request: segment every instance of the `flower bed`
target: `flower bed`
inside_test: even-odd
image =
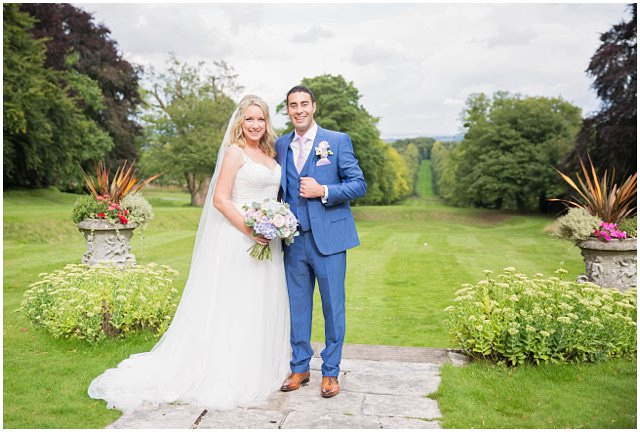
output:
[[[636,325],[637,309],[635,288],[623,293],[615,289],[605,289],[591,283],[580,284],[576,282],[566,281],[560,277],[567,271],[559,268],[556,276],[545,278],[539,273],[530,278],[507,267],[503,273],[492,279],[490,270],[484,271],[489,277],[473,285],[467,284],[456,293],[455,305],[448,307],[449,316],[448,323],[449,331],[457,345],[473,357],[486,359],[502,364],[516,365],[529,362],[537,364],[551,362],[590,361],[636,354]]]
[[[157,334],[163,333],[170,323],[177,306],[177,290],[172,285],[178,272],[167,266],[153,263],[144,266],[135,266],[124,269],[102,265],[90,266],[79,264],[69,264],[62,269],[48,274],[43,273],[40,280],[30,285],[20,307],[34,325],[45,329],[55,337],[67,337],[81,339],[91,342],[99,341],[107,337],[122,337],[141,328],[149,328]]]

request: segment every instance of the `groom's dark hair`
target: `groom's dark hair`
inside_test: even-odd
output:
[[[305,86],[300,85],[296,85],[298,86],[295,86],[289,90],[286,97],[286,101],[288,102],[288,98],[292,93],[301,92],[309,94],[313,103],[315,103],[315,96],[311,90],[311,89]]]

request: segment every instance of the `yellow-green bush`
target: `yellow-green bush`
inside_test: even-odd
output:
[[[538,363],[580,361],[594,361],[611,357],[619,357],[636,353],[636,325],[637,309],[635,289],[622,293],[615,289],[605,289],[591,283],[580,284],[576,282],[562,280],[561,276],[567,272],[563,269],[556,270],[556,276],[545,278],[539,273],[530,278],[511,267],[496,277],[491,277],[492,272],[486,269],[487,279],[479,281],[475,285],[465,284],[456,294],[455,305],[447,307],[449,331],[457,345],[473,357],[486,359],[503,364],[516,365],[528,362]]]
[[[152,263],[144,266],[140,265],[127,268],[120,268],[108,265],[103,265],[90,267],[82,264],[69,264],[62,269],[48,274],[42,273],[40,280],[30,285],[29,289],[25,292],[21,308],[34,325],[44,328],[55,337],[70,337],[93,342],[101,340],[109,336],[123,337],[139,328],[149,328],[157,334],[163,333],[170,323],[177,306],[177,290],[172,285],[178,272],[165,265],[158,265]]]

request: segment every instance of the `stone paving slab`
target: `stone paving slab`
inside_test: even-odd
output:
[[[222,429],[249,428],[272,429],[278,429],[286,417],[286,413],[281,411],[276,411],[253,409],[236,409],[225,411],[207,412],[197,426],[198,429]]]
[[[156,408],[154,407],[145,408],[138,410],[133,413],[123,415],[122,417],[108,427],[116,429],[146,428],[153,429],[186,429],[190,428],[198,417],[203,412],[203,407],[196,407],[188,405],[170,404],[165,404]]]
[[[440,422],[436,421],[426,421],[421,419],[398,417],[379,417],[381,428],[386,429],[441,429]]]
[[[334,412],[319,414],[310,411],[292,411],[286,418],[282,426],[283,429],[377,429],[381,428],[381,424],[377,418],[368,417],[360,415],[356,416],[349,414],[350,415]]]
[[[365,372],[349,372],[341,384],[341,389],[344,391],[377,394],[384,395],[398,395],[423,396],[435,392],[439,384],[439,376],[435,375],[417,374],[409,374],[403,375],[401,370],[395,369],[394,372],[389,374],[385,377],[381,377],[380,374]]]
[[[146,408],[124,415],[108,428],[174,428],[178,429],[195,428],[204,429],[237,428],[284,429],[315,428],[329,429],[360,428],[427,429],[442,428],[438,420],[441,416],[437,403],[426,396],[437,390],[440,382],[440,366],[445,363],[464,364],[468,361],[464,356],[444,349],[357,345],[344,345],[340,377],[341,391],[337,396],[327,399],[320,397],[321,369],[322,360],[319,356],[324,344],[313,343],[315,354],[311,361],[311,378],[308,384],[293,392],[275,392],[267,401],[250,407],[224,411],[207,410],[203,407],[173,404]]]
[[[394,416],[420,418],[427,419],[436,419],[442,417],[436,401],[425,397],[405,396],[398,396],[367,394],[363,406],[363,415],[390,416]]]

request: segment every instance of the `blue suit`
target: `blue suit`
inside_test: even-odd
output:
[[[345,295],[344,282],[346,270],[346,250],[359,245],[355,224],[348,201],[366,195],[366,182],[354,154],[351,140],[347,134],[318,128],[313,146],[299,175],[293,160],[293,154],[290,145],[295,136],[294,131],[279,138],[275,143],[278,163],[282,166],[282,197],[290,206],[300,223],[300,236],[296,238],[293,244],[284,248],[285,269],[290,303],[292,356],[291,371],[300,373],[309,370],[309,364],[313,351],[310,344],[314,286],[317,279],[320,292],[325,323],[325,348],[321,354],[323,361],[322,370],[323,376],[338,376],[345,331]],[[306,199],[299,196],[300,177],[313,177],[319,184],[328,186],[328,201],[323,204],[320,198]],[[314,150],[321,141],[327,141],[333,154],[328,156],[330,164],[316,165],[319,159]]]

